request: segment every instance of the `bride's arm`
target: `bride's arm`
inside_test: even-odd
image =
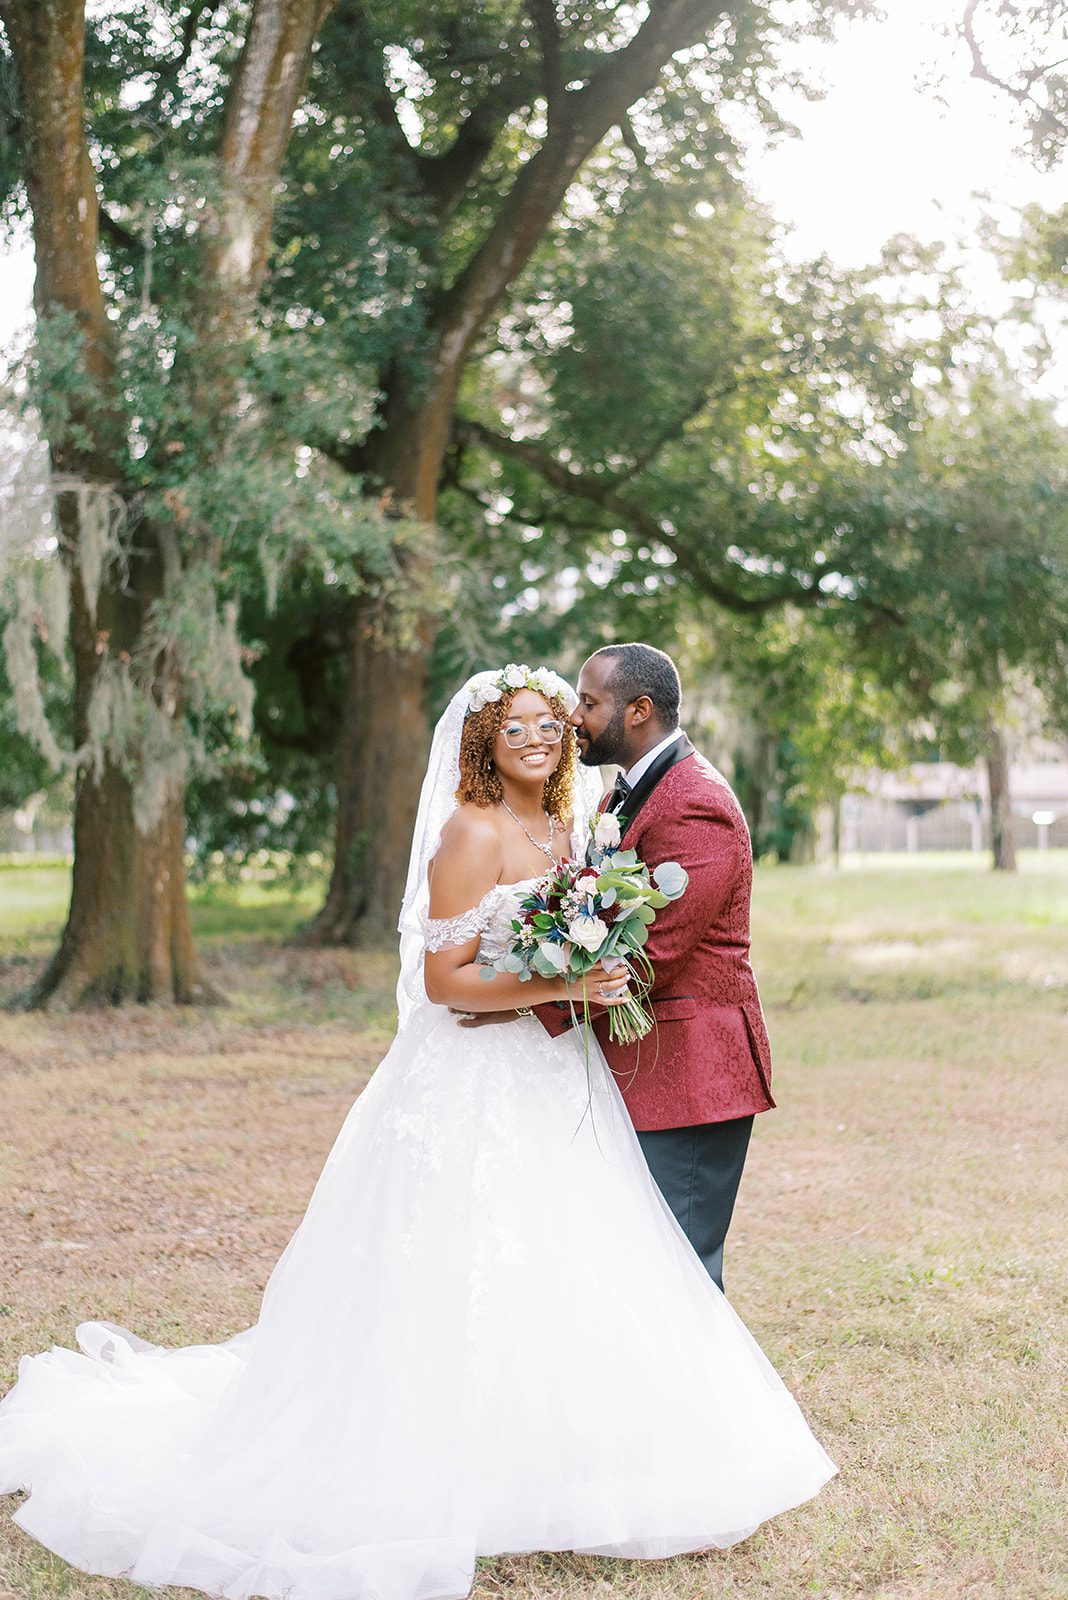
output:
[[[494,819],[473,809],[462,809],[454,813],[446,826],[433,866],[430,890],[430,918],[435,921],[454,920],[476,907],[499,879],[502,862],[499,835]],[[527,1006],[567,997],[564,980],[533,977],[524,984],[516,975],[496,973],[491,982],[481,977],[482,968],[475,964],[480,939],[478,931],[464,943],[426,952],[424,959],[424,981],[430,1002],[470,1012],[495,1011],[510,1007]]]

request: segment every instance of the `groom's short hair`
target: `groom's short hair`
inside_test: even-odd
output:
[[[604,686],[617,705],[626,704],[644,695],[650,699],[660,723],[669,730],[678,726],[681,697],[681,684],[676,665],[665,652],[643,643],[631,642],[604,646],[593,653],[595,657],[611,658],[611,672]]]

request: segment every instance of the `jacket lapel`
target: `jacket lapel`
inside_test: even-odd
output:
[[[641,809],[661,779],[669,770],[695,752],[690,740],[684,734],[661,754],[639,780],[620,808],[620,814],[625,818],[624,837],[631,831]]]

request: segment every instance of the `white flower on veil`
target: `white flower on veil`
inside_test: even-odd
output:
[[[558,699],[569,714],[577,703],[577,695],[569,683],[548,667],[532,668],[527,664],[509,663],[502,671],[482,671],[469,678],[460,694],[465,694],[468,713],[477,713],[487,704],[499,701],[504,693],[526,687],[543,695],[547,700]]]

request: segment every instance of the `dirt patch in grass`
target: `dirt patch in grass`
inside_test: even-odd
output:
[[[833,881],[813,872],[759,875],[757,961],[769,1002],[781,1110],[759,1120],[728,1254],[728,1293],[801,1402],[842,1472],[816,1502],[777,1520],[733,1551],[652,1564],[546,1554],[483,1564],[477,1600],[729,1600],[855,1600],[1065,1600],[1068,1580],[1063,1534],[1068,1263],[1064,1227],[1068,1133],[1068,995],[1033,975],[1062,969],[1068,880],[998,886],[991,916],[983,917],[985,882],[851,873]],[[11,1382],[19,1354],[70,1341],[79,1319],[104,1316],[167,1345],[224,1338],[253,1319],[264,1282],[300,1215],[344,1114],[389,1044],[393,961],[363,954],[303,955],[239,933],[209,956],[233,1003],[225,1010],[97,1012],[70,1018],[0,1017],[0,1209],[0,1382]],[[135,1586],[81,1576],[37,1548],[4,1518],[0,1523],[0,1600],[131,1600]],[[3,981],[25,982],[26,962]]]

